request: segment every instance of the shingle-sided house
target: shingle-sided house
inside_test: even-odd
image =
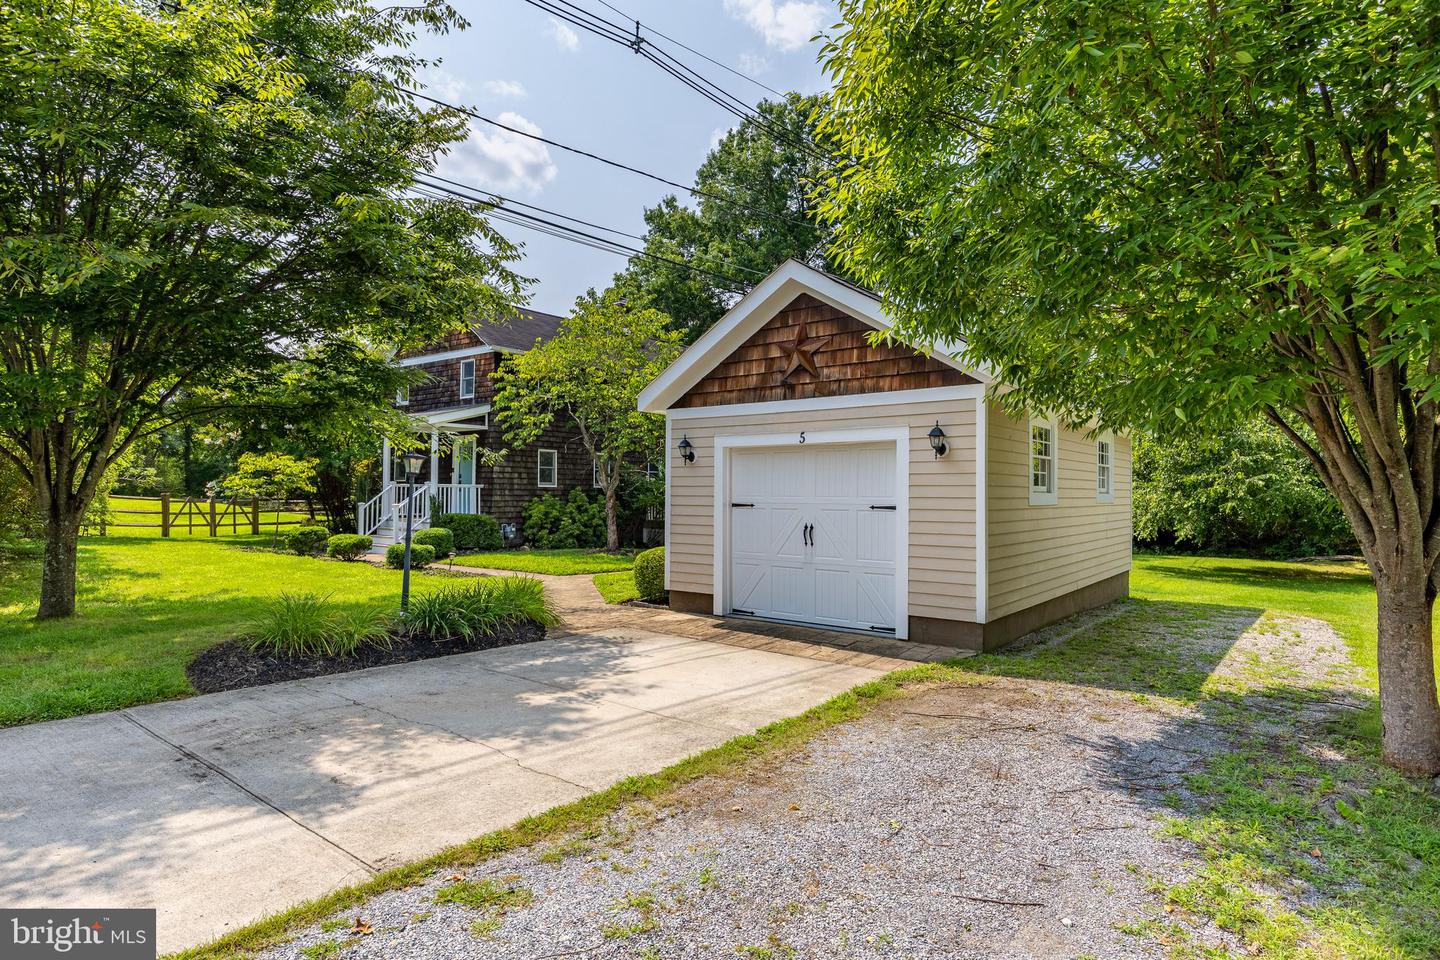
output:
[[[520,308],[508,322],[476,324],[421,349],[400,354],[397,364],[423,369],[429,378],[396,398],[397,405],[415,419],[418,431],[429,440],[429,456],[415,484],[407,483],[396,451],[383,442],[381,493],[359,508],[358,532],[375,536],[377,544],[390,543],[402,528],[406,505],[410,504],[417,529],[429,526],[431,498],[442,512],[489,513],[503,525],[514,524],[518,533],[524,507],[533,498],[547,494],[567,495],[574,488],[592,486],[592,466],[573,425],[555,425],[533,444],[509,451],[497,466],[485,466],[479,451],[508,449],[499,430],[491,420],[491,404],[495,391],[494,375],[508,357],[555,337],[563,320],[558,316]]]
[[[666,580],[672,607],[683,611],[758,617],[869,632],[968,649],[993,649],[1051,621],[1127,595],[1131,555],[1131,448],[1126,437],[1069,429],[1043,415],[1012,418],[993,399],[1003,388],[985,371],[959,363],[953,343],[924,353],[902,343],[871,345],[869,334],[892,327],[876,297],[826,274],[791,260],[756,286],[640,395],[640,408],[667,417]]]

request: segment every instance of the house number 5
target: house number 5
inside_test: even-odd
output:
[[[805,436],[805,431],[801,431],[799,438],[799,443],[802,444],[806,443]]]

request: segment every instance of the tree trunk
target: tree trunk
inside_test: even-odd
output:
[[[1432,617],[1436,594],[1430,578],[1418,567],[1413,571],[1376,577],[1378,610],[1378,668],[1382,725],[1382,744],[1385,761],[1404,772],[1429,776],[1440,774],[1440,713],[1433,656]]]
[[[617,482],[610,482],[605,491],[605,502],[607,550],[613,552],[619,550],[620,542],[617,516],[618,510]]]
[[[74,615],[76,604],[78,535],[80,519],[78,515],[73,518],[47,518],[44,530],[44,547],[41,586],[37,619],[63,618]]]

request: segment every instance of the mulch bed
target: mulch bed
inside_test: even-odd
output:
[[[524,622],[471,641],[442,638],[396,636],[389,650],[372,647],[361,648],[353,656],[296,658],[280,657],[251,650],[243,640],[225,641],[200,653],[186,668],[187,677],[198,692],[209,693],[292,680],[302,679],[544,640],[545,628],[532,622]]]

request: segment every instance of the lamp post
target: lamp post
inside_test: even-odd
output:
[[[407,479],[407,495],[404,503],[406,516],[402,578],[402,593],[400,607],[402,615],[408,608],[411,562],[411,545],[413,522],[413,511],[411,507],[415,482],[422,468],[425,458],[423,454],[411,450],[403,455],[402,459]]]

